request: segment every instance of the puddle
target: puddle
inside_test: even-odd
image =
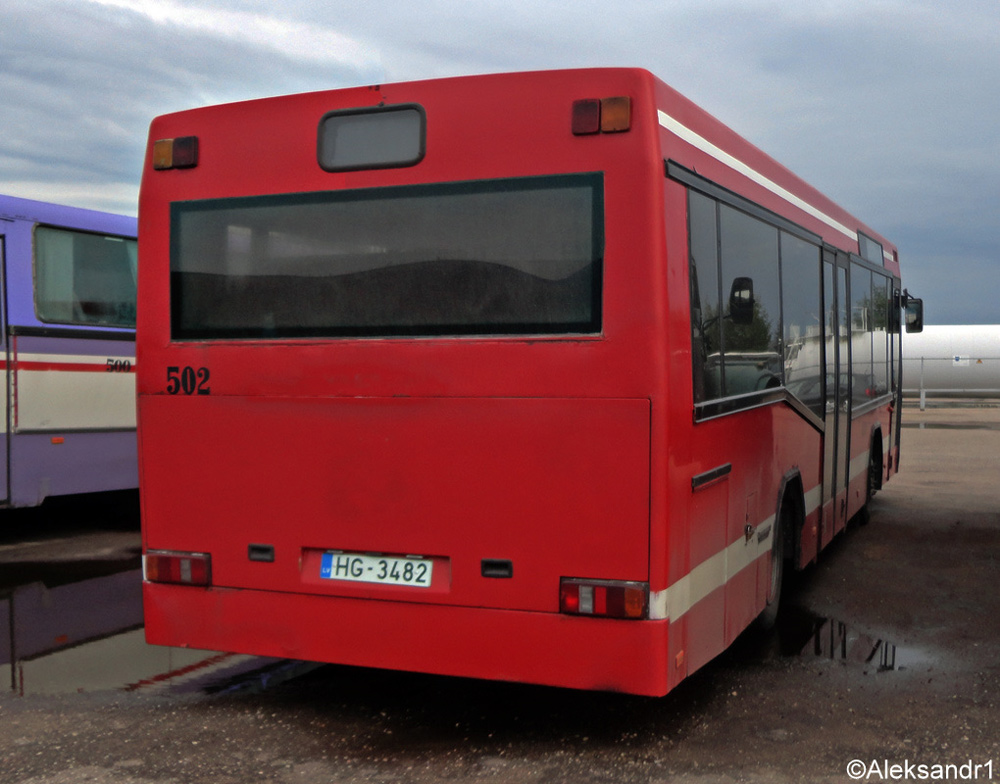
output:
[[[321,665],[294,661],[147,645],[142,627],[141,571],[134,570],[49,588],[39,582],[0,592],[0,674],[7,670],[10,690],[19,695],[60,694],[116,690],[132,692],[209,693],[262,690],[303,674]]]
[[[793,606],[784,608],[777,624],[777,635],[781,655],[788,657],[814,657],[844,662],[861,670],[866,674],[870,672],[879,673],[927,667],[934,664],[934,657],[926,651],[910,646],[902,646],[868,633],[859,631],[839,620],[819,616],[805,609]]]
[[[50,588],[39,582],[5,590],[0,595],[0,664],[8,664],[41,655],[82,642],[140,626],[142,622],[141,576],[140,570],[133,570]]]
[[[114,691],[170,694],[201,693],[259,692],[319,667],[315,664],[232,654],[147,645],[141,628],[32,659],[17,662],[14,668],[14,690],[19,696]]]

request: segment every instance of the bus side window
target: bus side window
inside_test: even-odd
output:
[[[783,382],[782,363],[779,352],[780,318],[778,271],[778,229],[726,204],[721,204],[719,218],[722,280],[726,291],[736,295],[727,299],[723,320],[723,357],[724,375],[723,394],[728,397],[780,386]]]
[[[36,312],[40,321],[85,326],[96,325],[134,328],[136,315],[136,267],[137,247],[135,239],[43,226],[35,229],[34,243],[35,247],[34,270],[36,285],[35,302]]]
[[[821,250],[819,246],[783,231],[781,237],[782,309],[783,317],[783,358],[786,387],[818,416],[824,417],[822,352],[823,340],[820,278]]]
[[[722,389],[721,343],[721,328],[719,291],[717,213],[715,201],[694,191],[689,191],[689,234],[693,381],[695,404],[720,397]]]

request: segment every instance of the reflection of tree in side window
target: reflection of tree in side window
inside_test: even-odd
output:
[[[877,297],[874,300],[870,297],[864,297],[858,301],[852,309],[852,330],[856,332],[863,331],[873,331],[879,329],[885,329],[888,322],[888,303],[887,298]]]
[[[736,324],[730,319],[726,319],[724,323],[725,347],[726,353],[741,352],[755,352],[770,351],[777,345],[776,332],[773,328],[773,322],[758,298],[753,305],[753,317],[751,323],[744,325]]]
[[[720,351],[719,340],[718,318],[719,314],[718,306],[706,305],[701,313],[700,325],[701,329],[700,336],[702,340],[705,356]]]
[[[888,298],[880,296],[874,298],[866,297],[861,300],[859,304],[859,309],[865,313],[867,313],[870,320],[867,324],[862,323],[858,323],[858,313],[855,314],[855,326],[860,329],[862,328],[873,329],[885,329],[888,322]]]

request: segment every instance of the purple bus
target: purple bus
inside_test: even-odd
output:
[[[0,506],[17,507],[38,505],[48,497],[134,488],[138,486],[135,426],[135,408],[136,218],[0,195],[0,355],[6,380],[0,387]]]

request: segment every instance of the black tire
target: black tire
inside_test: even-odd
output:
[[[870,520],[870,503],[882,485],[882,459],[881,442],[876,440],[872,445],[869,455],[866,494],[865,504],[858,514],[858,521],[860,525],[866,525]]]
[[[882,487],[882,476],[883,466],[881,445],[880,441],[873,444],[870,454],[869,463],[868,488],[867,499],[869,502]]]
[[[768,631],[776,625],[779,612],[785,565],[785,542],[786,520],[785,503],[783,500],[781,513],[776,517],[774,529],[772,533],[771,552],[771,579],[767,594],[767,604],[756,620],[756,626],[763,631]]]

